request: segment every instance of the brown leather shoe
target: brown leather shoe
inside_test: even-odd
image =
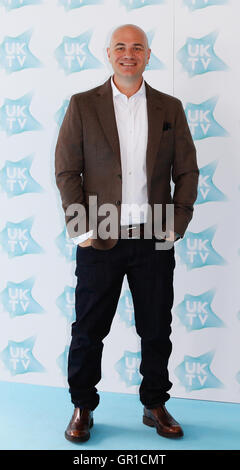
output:
[[[180,425],[168,412],[164,404],[158,407],[153,409],[148,409],[144,406],[143,424],[153,427],[156,427],[158,434],[164,437],[168,437],[173,438],[178,437],[182,437],[184,433]]]
[[[76,442],[82,442],[86,441],[90,438],[90,434],[89,430],[93,425],[93,411],[87,408],[79,409],[81,408],[76,407],[70,422],[65,432],[65,436],[69,441]]]

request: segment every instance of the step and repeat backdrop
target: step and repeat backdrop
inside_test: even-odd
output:
[[[0,221],[0,319],[0,380],[45,385],[67,387],[67,359],[70,341],[71,325],[75,317],[74,306],[76,247],[67,236],[61,202],[54,175],[54,152],[59,129],[72,94],[92,88],[104,82],[112,72],[106,53],[111,30],[122,24],[132,23],[142,27],[147,33],[152,53],[144,77],[152,87],[181,99],[196,147],[200,173],[198,193],[193,218],[184,237],[175,244],[176,264],[174,279],[175,290],[171,339],[174,347],[169,364],[170,379],[173,383],[171,397],[232,402],[240,402],[240,363],[239,354],[240,320],[239,270],[240,250],[239,198],[240,190],[239,137],[240,117],[239,80],[239,24],[240,5],[238,0],[13,0],[0,0]],[[105,338],[102,363],[102,377],[97,390],[137,394],[142,377],[139,370],[141,358],[140,339],[136,333],[132,297],[125,277],[118,305],[109,335]]]

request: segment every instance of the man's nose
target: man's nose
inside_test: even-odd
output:
[[[134,58],[134,49],[132,48],[129,48],[125,49],[124,53],[124,57],[129,59]]]

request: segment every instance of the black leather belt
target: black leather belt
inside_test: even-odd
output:
[[[132,239],[130,238],[144,239],[144,228],[145,224],[143,223],[139,223],[141,224],[121,225],[120,228],[120,238],[123,239]],[[154,235],[153,235],[149,238],[151,239],[155,239]],[[163,239],[161,239],[157,241],[166,241]],[[147,240],[146,232],[145,235],[145,236]]]

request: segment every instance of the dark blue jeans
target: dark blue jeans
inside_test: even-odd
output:
[[[92,247],[77,247],[76,268],[77,283],[75,293],[76,320],[72,325],[72,335],[68,359],[68,380],[72,403],[77,407],[87,407],[93,410],[98,406],[100,398],[95,385],[101,380],[101,363],[103,347],[103,339],[108,335],[117,307],[121,291],[124,276],[126,273],[133,300],[136,330],[141,339],[141,362],[139,370],[143,378],[139,388],[140,401],[148,408],[154,408],[166,402],[171,396],[166,392],[172,387],[168,373],[168,362],[172,349],[172,344],[170,340],[172,316],[171,311],[174,297],[173,286],[173,276],[175,265],[175,249],[174,245],[170,250],[155,250],[155,239],[119,239],[114,247],[109,250],[98,250]]]

